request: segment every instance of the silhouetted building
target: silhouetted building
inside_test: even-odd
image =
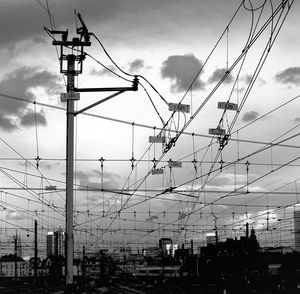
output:
[[[29,264],[19,257],[11,254],[12,255],[6,255],[1,257],[0,260],[0,276],[3,277],[28,277],[29,275]]]
[[[60,255],[63,256],[64,254],[64,232],[60,229],[54,232],[48,232],[47,235],[47,241],[46,239],[47,249],[46,247],[47,257],[48,257],[52,255],[56,256]]]
[[[54,232],[48,232],[47,235],[46,243],[47,249],[46,247],[47,257],[48,257],[52,255],[54,255]]]
[[[145,249],[143,249],[143,255],[144,257],[153,258],[157,258],[161,255],[162,251],[161,248],[157,247],[149,247]]]
[[[63,256],[64,254],[64,232],[60,229],[54,232],[54,255],[56,256],[60,255]]]
[[[216,244],[217,242],[216,233],[207,233],[206,236],[207,245],[212,244]]]
[[[250,237],[247,237],[249,233],[247,228],[246,236],[240,236],[240,240],[231,238],[227,238],[227,240],[223,242],[220,242],[216,244],[208,243],[207,247],[201,247],[201,256],[209,256],[207,257],[226,255],[244,255],[242,254],[255,255],[259,250],[259,244],[256,237],[254,229],[251,229]]]
[[[159,248],[161,248],[164,255],[168,255],[172,254],[173,247],[173,243],[171,238],[161,238],[159,241]]]
[[[294,213],[294,241],[295,249],[296,251],[300,251],[300,210],[295,210]]]
[[[132,253],[132,248],[128,246],[126,247],[120,247],[120,254],[122,258],[122,259],[126,259],[130,258],[130,257]],[[103,251],[102,255],[106,255],[104,254],[108,252],[107,251],[105,252]]]

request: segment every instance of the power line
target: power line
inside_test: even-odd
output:
[[[151,126],[134,122],[127,121],[113,118],[85,112],[81,114],[84,115],[101,119],[107,120],[124,124],[132,126],[133,123],[136,127],[141,127],[143,128],[161,131],[165,129],[155,126]],[[36,101],[32,101],[28,99],[18,97],[9,95],[0,92],[0,96],[5,97],[3,98],[11,99],[28,103],[35,103],[38,105],[55,109],[65,111],[67,110],[65,108]],[[248,143],[265,145],[271,143],[260,141],[252,140],[238,139],[232,138],[229,140],[244,143]],[[213,136],[207,135],[190,132],[185,132],[185,131],[181,134],[212,139],[215,137]],[[300,95],[297,96],[277,107],[278,109],[299,98]],[[280,144],[279,147],[295,148],[298,149],[300,148],[298,145],[286,145]],[[176,133],[179,131],[170,129],[167,132]],[[263,118],[266,114],[254,120],[255,122]],[[250,125],[254,122],[250,122],[245,127]],[[270,111],[270,113],[272,112],[274,111]],[[244,127],[240,128],[243,129]],[[236,132],[239,130],[235,131]]]

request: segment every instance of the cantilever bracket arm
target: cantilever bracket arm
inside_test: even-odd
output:
[[[113,94],[108,96],[109,97],[104,98],[99,101],[92,104],[74,113],[74,117],[75,116],[79,114],[82,113],[87,110],[104,102],[123,93],[124,91],[125,93],[124,89],[123,91],[119,91]]]
[[[137,91],[138,89],[138,78],[139,77],[135,76],[131,87],[116,87],[98,88],[74,88],[74,92],[101,92],[106,91]]]

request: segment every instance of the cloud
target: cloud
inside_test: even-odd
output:
[[[1,37],[0,42],[2,48],[5,47],[14,46],[17,42],[25,40],[39,40],[41,36],[46,37],[46,34],[43,29],[43,25],[50,28],[49,17],[46,8],[45,1],[33,1],[29,4],[28,1],[19,0],[9,1],[4,0],[1,2],[0,33]],[[119,0],[101,1],[83,1],[80,0],[64,1],[63,2],[54,0],[49,3],[50,11],[55,18],[55,27],[64,29],[70,24],[74,24],[74,16],[73,9],[75,8],[84,15],[88,15],[91,21],[97,20],[106,21],[118,15],[118,13],[124,5]],[[44,7],[39,4],[42,3]],[[29,17],[33,15],[35,17]]]
[[[25,217],[24,213],[17,211],[7,211],[6,214],[6,219],[11,220],[19,220],[26,219],[26,215]]]
[[[257,117],[258,119],[259,113],[255,111],[250,111],[248,112],[247,112],[243,115],[242,120],[245,122],[249,122],[255,120]]]
[[[26,110],[25,114],[23,115],[21,119],[20,124],[26,127],[36,126],[35,125],[35,124],[43,126],[46,126],[47,124],[45,116],[42,110],[40,113],[36,113],[32,110]]]
[[[247,86],[251,81],[253,76],[251,74],[247,74],[243,76],[240,79],[240,81],[243,81]],[[257,84],[260,86],[264,85],[268,82],[266,80],[260,77],[258,77],[255,82]]]
[[[74,8],[80,12],[88,28],[92,30],[92,24],[97,22],[100,26],[102,31],[107,29],[107,23],[113,24],[114,30],[114,34],[110,34],[112,38],[116,39],[116,34],[120,36],[124,35],[123,31],[137,31],[145,33],[145,28],[137,26],[137,21],[140,19],[139,23],[145,21],[144,19],[153,19],[153,15],[159,19],[165,19],[165,15],[157,16],[157,11],[169,4],[164,1],[158,1],[154,0],[148,1],[133,0],[129,1],[111,0],[108,1],[104,0],[88,0],[84,1],[80,0],[53,0],[49,5],[50,11],[54,18],[54,24],[57,29],[66,29],[74,26]],[[50,28],[49,18],[46,6],[45,1],[4,0],[1,1],[0,22],[0,43],[2,48],[13,46],[17,43],[24,40],[33,40],[41,37],[48,38],[43,29],[43,25]],[[148,26],[148,30],[153,30],[156,26]],[[112,29],[110,24],[108,28],[111,33]]]
[[[76,183],[83,187],[87,187],[90,189],[95,189],[97,190],[87,194],[88,195],[80,200],[81,205],[87,205],[87,201],[91,206],[92,203],[97,204],[103,200],[103,197],[110,200],[111,193],[106,193],[103,195],[98,193],[102,188],[102,181],[101,174],[102,174],[99,170],[83,171],[76,171],[75,176],[78,181],[80,181]],[[103,189],[117,189],[120,187],[119,180],[120,177],[116,174],[108,172],[103,172]],[[112,200],[113,204],[116,201]]]
[[[171,86],[171,92],[181,92],[187,90],[191,83],[202,66],[202,62],[196,58],[193,54],[188,54],[186,55],[176,55],[170,56],[163,62],[161,70],[161,74],[163,78],[168,78],[174,82]],[[200,79],[200,75],[196,80],[193,85],[193,89],[203,89],[204,83]]]
[[[101,189],[102,187],[101,171],[95,170],[86,172],[82,171],[77,171],[75,175],[78,180],[80,185],[85,186],[90,188]],[[103,172],[103,188],[106,189],[116,189],[120,186],[119,185],[118,181],[119,177],[117,174],[107,172]]]
[[[248,176],[246,174],[246,165],[245,167],[245,174],[223,173],[221,174],[211,180],[206,184],[205,189],[207,191],[216,192],[214,193],[210,193],[209,196],[212,199],[219,199],[220,195],[219,193],[231,193],[225,197],[234,196],[240,194],[246,194],[247,188],[247,177],[249,181],[258,177],[255,173],[249,173]],[[265,191],[265,188],[261,186],[257,186],[251,185],[250,189],[249,187],[250,192],[261,192]],[[198,187],[193,187],[200,190],[200,186]]]
[[[255,224],[255,228],[258,229],[266,228],[267,230],[267,216],[269,225],[270,226],[275,223],[278,222],[278,218],[279,218],[275,210],[274,209],[270,209],[268,210],[258,211],[255,217],[252,216],[251,218],[255,220],[254,222]]]
[[[43,168],[47,170],[51,170],[53,166],[50,164],[43,164]]]
[[[45,70],[42,71],[35,67],[25,67],[25,66],[7,74],[0,82],[0,88],[2,93],[19,98],[24,98],[30,101],[35,101],[38,97],[32,93],[35,88],[42,88],[46,94],[51,95],[61,89],[62,89],[61,78]],[[20,119],[20,124],[27,127],[35,124],[35,113],[31,110],[27,109],[29,103],[13,99],[1,99],[0,104],[0,117],[1,115],[0,125],[1,129],[8,132],[11,132],[17,129],[17,123]],[[36,120],[39,125],[46,125],[46,119],[44,113],[41,112],[36,114]]]
[[[223,24],[224,15],[231,15],[232,11],[232,5],[221,4],[216,1],[202,1],[190,0],[188,7],[185,1],[181,0],[171,1],[165,1],[149,0],[145,1],[135,0],[97,0],[99,1],[91,0],[51,0],[49,4],[50,11],[54,17],[54,23],[56,28],[60,30],[70,29],[74,30],[74,8],[82,14],[88,28],[96,33],[97,29],[101,28],[101,35],[107,39],[116,40],[130,37],[134,38],[136,42],[143,42],[144,38],[151,37],[155,34],[159,34],[169,38],[176,34],[184,37],[184,33],[187,29],[185,19],[190,19],[195,21],[191,22],[198,27],[204,26],[213,31],[217,28],[216,24]],[[49,38],[43,30],[43,25],[50,28],[49,19],[46,7],[46,1],[2,0],[0,14],[0,40],[1,48],[15,45],[18,42],[25,40],[33,40],[41,36],[49,42]],[[199,8],[203,13],[199,18]],[[212,21],[214,25],[209,25]]]
[[[259,78],[257,79],[259,86],[265,85],[267,82],[266,80],[262,78]]]
[[[219,82],[221,79],[225,74],[226,73],[226,69],[224,68],[220,68],[222,69],[216,69],[212,75],[209,79],[208,82],[210,83]],[[228,75],[223,82],[223,83],[228,84],[233,82],[235,80],[230,72]]]
[[[104,68],[100,69],[94,69],[90,70],[90,74],[96,76],[113,75],[112,71],[113,72],[116,72],[116,67],[111,65],[108,65],[107,68],[109,69]],[[139,70],[145,68],[144,61],[144,60],[138,58],[138,59],[133,60],[133,61],[128,63],[129,67],[129,69],[124,71],[128,71],[134,74],[135,73]]]
[[[236,188],[244,186],[246,183],[246,175],[242,174],[238,174],[222,173],[217,177],[211,180],[206,186],[206,190],[229,190],[227,191],[233,190]]]
[[[290,67],[280,72],[275,75],[275,80],[278,82],[285,84],[290,84],[299,85],[300,83],[300,67]]]
[[[114,75],[108,70],[114,71],[117,69],[113,66],[109,65],[109,66],[106,67],[110,70],[105,69],[107,68],[100,69],[102,70],[92,69],[90,72],[91,75],[101,76],[106,75]]]
[[[28,21],[24,22],[22,15],[29,13],[37,15],[31,10],[37,6],[29,5],[25,2],[7,1],[3,1],[1,4],[0,31],[1,37],[1,47],[8,47],[12,45],[16,42],[23,40],[30,36],[34,36],[41,32],[41,23],[41,12],[37,18],[35,17],[28,18]]]
[[[15,124],[14,119],[12,119],[4,115],[1,115],[0,118],[0,128],[4,131],[9,132],[13,132],[13,131],[18,129],[17,125]]]
[[[8,74],[1,80],[0,85],[1,92],[16,97],[25,98],[29,100],[34,101],[36,98],[30,90],[37,87],[43,87],[48,94],[52,94],[58,90],[62,88],[61,79],[60,77],[49,72],[45,70],[41,71],[37,68],[27,67],[24,66]],[[18,115],[26,110],[27,104],[23,102],[9,99],[2,99],[0,106],[1,112],[6,114],[13,115]]]
[[[61,166],[61,163],[59,162],[52,163],[48,163],[47,160],[43,160],[42,158],[39,162],[39,169],[41,169],[41,168],[45,170],[52,170],[53,168],[57,168]],[[23,163],[19,163],[18,165],[26,169],[26,166],[28,166],[28,163],[27,163],[21,162]],[[34,162],[34,165],[36,165],[36,162]]]
[[[220,175],[220,176],[215,178],[209,182],[209,187],[223,187],[223,186],[232,184],[232,180],[226,175]]]
[[[249,84],[251,82],[252,76],[253,75],[247,74],[241,79],[244,80],[246,84]]]
[[[50,12],[54,18],[54,24],[57,29],[62,30],[74,28],[74,8],[80,12],[87,26],[91,31],[95,29],[94,23],[97,27],[101,26],[101,32],[105,34],[109,30],[108,34],[111,38],[116,39],[124,37],[124,30],[127,36],[129,32],[135,32],[135,39],[137,32],[145,35],[145,26],[137,26],[137,23],[143,24],[149,20],[153,21],[154,16],[157,21],[166,21],[165,14],[161,13],[162,8],[174,5],[165,1],[152,0],[148,1],[132,0],[128,1],[112,0],[107,1],[105,0],[84,0],[66,0],[62,1],[54,0],[49,3]],[[12,47],[18,42],[26,40],[40,40],[41,37],[47,40],[49,39],[43,29],[43,26],[50,28],[49,17],[46,7],[45,1],[1,0],[0,23],[0,44],[2,48]],[[152,31],[156,29],[158,25],[147,25],[147,30]],[[177,4],[176,10],[182,10]],[[113,26],[115,32],[111,34]]]
[[[135,72],[143,68],[144,66],[144,62],[143,60],[138,58],[139,59],[136,59],[133,61],[129,63],[130,69],[129,67],[129,71],[134,73]]]

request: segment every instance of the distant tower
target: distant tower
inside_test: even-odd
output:
[[[294,239],[295,249],[296,251],[300,251],[300,211],[299,209],[294,211]]]
[[[57,256],[59,255],[62,256],[64,255],[64,233],[60,227],[58,230],[54,232],[54,255]]]
[[[21,237],[22,236],[18,235],[17,248],[17,256],[22,258],[23,257],[22,254],[22,244]]]
[[[46,249],[47,253],[47,257],[48,257],[54,254],[54,232],[48,232],[47,235],[46,245],[47,247]]]
[[[247,221],[246,226],[246,238],[249,239],[249,224]]]
[[[52,255],[58,256],[59,255],[63,256],[64,254],[64,233],[60,227],[57,231],[51,231],[47,233],[47,238],[46,242],[47,246],[47,257],[51,256]]]

